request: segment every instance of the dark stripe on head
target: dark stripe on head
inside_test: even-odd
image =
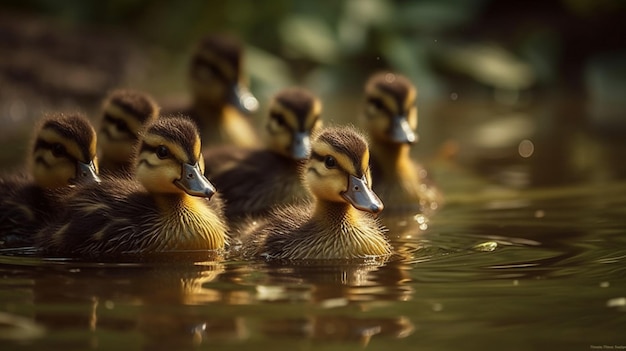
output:
[[[86,163],[90,162],[93,156],[90,149],[93,143],[95,137],[95,133],[90,123],[84,115],[78,113],[72,114],[62,114],[60,113],[46,116],[41,126],[40,130],[52,130],[64,138],[72,141],[76,143],[80,149],[82,158],[80,161]],[[36,148],[38,143],[36,143],[34,148]]]
[[[196,62],[196,58],[200,56],[201,52],[210,52],[227,61],[234,67],[237,73],[239,73],[240,69],[243,48],[239,40],[234,37],[226,35],[210,35],[201,40],[196,50],[196,54],[194,55],[193,62]]]
[[[314,106],[314,104],[317,99],[311,92],[305,89],[297,87],[292,87],[280,91],[275,97],[276,102],[293,112],[298,120],[299,126],[298,131],[305,131],[305,124],[307,116],[309,115]]]
[[[409,93],[414,87],[410,80],[405,77],[404,76],[392,73],[385,72],[373,75],[366,84],[366,91],[368,92],[377,88],[392,95],[396,101],[399,111],[403,113],[407,111],[402,111],[404,108],[404,103]]]
[[[363,169],[361,168],[363,156],[364,156],[368,148],[367,142],[354,128],[346,127],[338,127],[334,128],[327,128],[319,135],[317,139],[328,144],[340,153],[346,155],[351,160],[359,178],[363,176]]]
[[[133,116],[142,123],[156,116],[158,108],[156,102],[148,95],[142,92],[130,90],[116,90],[110,94],[107,100],[107,104],[115,105],[122,109],[125,112]],[[106,105],[105,110],[106,112]]]
[[[198,56],[193,59],[192,69],[195,69],[197,67],[201,67],[210,71],[212,75],[216,77],[217,79],[222,81],[226,83],[230,83],[230,79],[213,63],[203,58]]]
[[[189,162],[194,163],[198,160],[198,156],[194,152],[194,148],[196,141],[200,138],[199,135],[198,129],[195,123],[186,117],[178,116],[168,116],[166,117],[162,117],[150,124],[146,131],[146,134],[152,134],[160,136],[180,146],[185,152]],[[149,146],[143,142],[140,151]]]
[[[116,126],[117,130],[125,134],[130,138],[134,140],[138,139],[138,135],[133,132],[128,125],[125,120],[116,117],[110,114],[105,112],[103,116],[103,120],[104,120],[111,124]],[[100,130],[111,139],[113,139],[113,137],[108,129],[104,128]]]

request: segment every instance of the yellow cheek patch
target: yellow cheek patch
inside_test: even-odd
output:
[[[195,160],[189,160],[191,164],[192,163],[193,164],[201,160],[203,164],[204,162],[202,158],[202,149],[201,140],[198,138],[197,137],[195,141],[194,139],[193,152],[194,153],[192,154],[197,155]]]
[[[313,102],[313,106],[310,112],[306,117],[304,124],[305,129],[310,131],[314,131],[317,129],[321,128],[322,122],[319,118],[322,111],[322,105],[320,101],[316,100]]]
[[[410,109],[407,117],[409,125],[410,125],[411,129],[416,130],[418,123],[417,108],[414,106],[410,108]]]
[[[361,171],[365,174],[367,174],[369,170],[369,160],[370,158],[369,149],[366,149],[361,159]]]

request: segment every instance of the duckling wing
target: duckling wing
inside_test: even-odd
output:
[[[225,213],[228,219],[232,219],[243,216],[257,216],[265,214],[271,209],[280,206],[293,203],[299,199],[308,199],[308,193],[301,184],[299,172],[299,165],[296,161],[270,151],[253,151],[239,161],[236,166],[230,168],[210,178],[226,202],[226,208]]]
[[[19,174],[0,179],[0,247],[32,246],[34,242],[34,237],[37,230],[42,227],[51,216],[56,212],[53,203],[53,191],[47,191],[33,184],[31,178],[24,174]]]
[[[136,234],[141,230],[139,224],[145,222],[147,217],[156,216],[156,206],[149,196],[143,192],[138,184],[133,181],[122,179],[108,179],[99,184],[93,184],[82,186],[64,198],[63,202],[67,205],[62,214],[51,225],[38,234],[38,246],[47,251],[63,253],[95,254],[111,251],[117,251],[129,240],[139,240]],[[140,246],[139,241],[134,244]]]

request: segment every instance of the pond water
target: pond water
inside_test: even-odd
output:
[[[331,264],[322,266],[272,265],[261,262],[221,261],[196,259],[182,263],[103,263],[36,257],[31,251],[4,251],[0,256],[0,338],[3,350],[38,349],[84,350],[89,349],[146,349],[150,350],[213,349],[332,350],[369,349],[415,350],[420,349],[585,350],[610,347],[626,347],[626,238],[623,219],[626,214],[626,182],[612,182],[603,184],[511,191],[489,191],[484,196],[452,195],[445,207],[430,219],[410,216],[386,219],[391,229],[390,235],[398,254],[384,264]]]
[[[205,256],[135,262],[84,262],[70,259],[38,257],[32,250],[0,250],[0,340],[1,350],[53,349],[76,350],[138,349],[155,350],[211,349],[334,350],[368,349],[373,350],[476,350],[497,349],[520,350],[626,349],[626,189],[623,138],[610,133],[596,136],[570,124],[543,118],[542,114],[514,115],[479,119],[475,116],[495,116],[492,110],[477,114],[469,105],[459,108],[448,105],[444,111],[427,110],[420,122],[422,154],[438,154],[429,144],[442,148],[441,155],[456,155],[429,162],[433,175],[446,196],[445,205],[431,216],[385,216],[396,255],[383,264],[331,263],[311,266],[209,259]],[[496,130],[497,142],[489,139],[490,131]]]

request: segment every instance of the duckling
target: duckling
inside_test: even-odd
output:
[[[313,141],[311,156],[305,164],[302,175],[304,183],[314,198],[311,202],[301,205],[292,205],[276,209],[261,220],[250,222],[241,231],[242,246],[241,251],[244,257],[264,257],[268,259],[306,260],[329,259],[351,259],[388,256],[391,252],[391,248],[384,234],[385,230],[373,215],[382,212],[383,204],[370,187],[369,152],[367,143],[363,137],[351,127],[336,127],[322,130]]]
[[[100,171],[104,174],[126,175],[132,170],[135,149],[140,133],[146,125],[156,119],[160,110],[153,98],[147,94],[136,90],[119,90],[112,91],[105,99],[102,106],[101,123],[98,133],[98,140]]]
[[[436,209],[442,201],[442,197],[439,191],[428,179],[426,170],[410,158],[411,147],[418,139],[415,131],[418,121],[416,102],[417,90],[410,80],[403,76],[392,73],[378,73],[369,78],[365,87],[365,102],[362,114],[365,128],[369,131],[371,141],[372,163],[372,173],[374,189],[388,206],[386,212],[411,211],[428,212]]]
[[[300,182],[300,169],[303,163],[309,156],[311,147],[310,136],[322,126],[320,116],[322,109],[322,103],[316,96],[306,89],[297,86],[280,90],[271,101],[266,125],[267,137],[265,149],[238,149],[226,147],[205,151],[208,160],[206,174],[212,180],[226,201],[225,214],[230,221],[242,216],[261,216],[272,208],[292,203],[309,198],[309,193]]]
[[[189,76],[193,102],[190,110],[183,112],[196,121],[201,131],[202,139],[206,146],[229,144],[247,147],[259,146],[261,143],[252,122],[246,115],[255,112],[258,108],[258,101],[246,86],[243,70],[243,49],[241,43],[235,38],[223,35],[212,35],[204,38],[197,47],[192,57]]]
[[[81,114],[68,114],[56,113],[47,115],[37,124],[31,144],[27,165],[28,171],[0,178],[0,241],[4,247],[11,247],[32,245],[33,238],[37,229],[43,226],[47,219],[57,214],[59,207],[57,200],[61,193],[81,182],[99,182],[96,152],[96,132],[87,119]]]
[[[68,254],[86,257],[105,257],[128,253],[133,254],[144,254],[169,251],[194,250],[215,250],[224,248],[227,242],[227,230],[219,198],[208,201],[215,192],[215,188],[203,175],[204,162],[201,152],[201,142],[197,128],[191,120],[181,117],[162,117],[148,125],[141,138],[135,162],[134,179],[115,177],[104,179],[101,184],[81,187],[63,200],[66,206],[63,216],[38,234],[38,246],[46,252]]]

